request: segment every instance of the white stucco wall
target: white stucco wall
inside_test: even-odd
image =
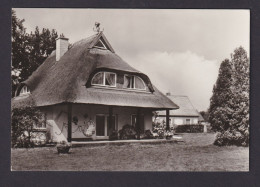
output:
[[[190,119],[190,124],[198,124],[198,117],[170,117],[171,121],[170,122],[170,126],[178,125],[182,125],[186,124],[186,119]],[[165,121],[166,121],[166,117],[158,117],[158,119],[157,120],[161,122],[164,120]]]
[[[90,124],[89,122],[93,121],[95,127],[96,123],[96,115],[104,115],[108,116],[109,114],[108,106],[76,104],[75,104],[72,107],[72,118],[77,115],[78,121],[77,125],[74,123],[72,123],[72,138],[87,138],[82,131],[86,125]],[[53,141],[61,141],[67,139],[67,121],[68,123],[67,113],[68,107],[64,103],[63,105],[59,105],[47,107],[43,110],[46,114],[48,124],[47,127],[49,129],[53,139]],[[131,115],[136,113],[138,109],[131,107],[113,107],[113,113],[116,117],[116,130],[120,130],[126,124],[131,124]],[[140,114],[144,115],[144,129],[147,130],[149,129],[152,130],[152,110],[142,109]],[[93,135],[88,138],[97,139],[96,133]]]

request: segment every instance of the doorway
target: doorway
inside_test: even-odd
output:
[[[99,139],[108,139],[112,132],[117,129],[116,121],[116,117],[114,114],[112,117],[112,123],[113,124],[109,125],[109,116],[104,114],[100,114],[96,115],[96,138]]]

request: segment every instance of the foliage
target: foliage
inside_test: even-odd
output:
[[[112,131],[112,132],[109,136],[109,140],[118,140],[118,132],[116,130]]]
[[[149,130],[145,130],[145,132],[144,133],[140,135],[141,139],[153,139],[154,137],[151,131]]]
[[[41,130],[33,130],[32,134],[31,135],[31,142],[32,142],[34,146],[44,146],[47,142],[47,132],[44,130],[45,131]]]
[[[119,135],[120,139],[135,139],[136,134],[137,135],[136,131],[134,127],[128,124],[126,124],[126,126],[125,124],[119,132]]]
[[[153,132],[155,137],[161,139],[165,138],[164,137],[164,132],[166,128],[165,124],[164,126],[165,122],[164,121],[161,123],[157,122],[153,122]]]
[[[167,138],[167,136],[173,136],[174,135],[173,132],[167,130],[167,132],[166,130],[164,134]]]
[[[205,121],[207,122],[209,117],[209,115],[208,111],[200,111],[200,113],[204,120]]]
[[[204,128],[204,126],[203,125],[193,124],[194,125],[190,124],[192,125],[179,125],[175,127],[175,132],[178,133],[202,133]]]
[[[166,130],[166,124],[164,120],[161,123],[157,121],[158,122],[153,122],[153,134],[154,138],[157,138],[162,139],[168,136],[173,136],[174,134],[174,130],[172,127],[170,130]]]
[[[54,142],[53,139],[53,137],[52,137],[50,129],[47,129],[45,136],[46,134],[46,143],[51,144]],[[48,122],[45,123],[48,124]]]
[[[33,147],[34,145],[32,139],[32,135],[34,130],[34,126],[44,124],[45,122],[44,114],[37,109],[32,107],[28,107],[24,108],[13,108],[12,111],[12,121],[11,125],[12,125],[11,129],[12,137],[12,147]]]
[[[214,145],[221,146],[227,146],[234,145],[239,146],[244,145],[242,146],[247,146],[247,144],[245,144],[245,140],[248,141],[248,140],[245,139],[249,138],[243,134],[239,132],[233,131],[223,131],[225,132],[218,133],[215,140]]]
[[[219,132],[219,135],[217,136],[215,144],[218,145],[233,145],[248,146],[249,142],[249,60],[246,51],[242,47],[238,47],[240,48],[235,49],[233,54],[231,56],[231,60],[226,59],[222,63],[219,70],[219,75],[216,84],[214,85],[213,92],[211,99],[209,111],[209,121],[211,124],[213,130]]]
[[[23,24],[25,20],[24,19],[20,20],[16,15],[14,10],[12,10],[12,53],[11,51],[12,59],[12,95],[13,97],[15,92],[17,84],[27,79],[43,62],[51,53],[56,47],[56,41],[55,41],[58,36],[57,32],[53,29],[51,30],[43,28],[41,33],[38,27],[35,28],[35,31],[30,33],[31,34],[26,33],[26,29]]]

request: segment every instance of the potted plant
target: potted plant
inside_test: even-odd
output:
[[[166,131],[164,134],[166,138],[166,140],[170,140],[172,138],[173,134],[171,131]]]
[[[67,143],[69,142],[62,140],[64,141],[62,141],[57,144],[57,148],[58,154],[63,153],[61,154],[69,153],[69,151],[71,147],[71,143]]]

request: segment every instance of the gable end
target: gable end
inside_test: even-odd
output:
[[[115,53],[115,52],[111,45],[108,41],[103,33],[104,32],[100,32],[93,42],[90,44],[89,48],[91,48],[96,47],[105,49],[109,50],[114,53]]]

